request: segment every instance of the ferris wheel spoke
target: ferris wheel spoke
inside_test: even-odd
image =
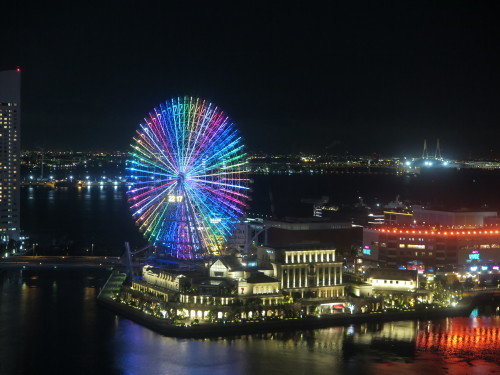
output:
[[[142,151],[139,147],[139,151],[150,160],[155,160],[163,164],[174,172],[178,171],[178,167],[174,163],[174,159],[171,151],[169,147],[162,140],[158,138],[158,134],[153,130],[151,131],[147,128],[143,128],[144,133],[140,134],[142,139],[146,142],[148,147],[140,142],[139,145],[142,146]],[[168,156],[164,154],[166,150]],[[161,146],[160,143],[164,143]]]
[[[220,229],[222,224],[226,227],[222,222],[216,224],[221,224],[217,227],[215,223],[208,222],[204,223],[200,219],[198,225],[200,229],[199,232],[200,236],[204,239],[205,242],[209,242],[211,247],[213,251],[219,252],[221,247],[221,241],[217,241],[218,238],[224,238],[228,237],[223,234]],[[220,213],[215,213],[211,211],[209,206],[200,201],[195,202],[189,202],[194,206],[195,206],[202,215],[206,217],[215,217],[220,215]]]
[[[212,170],[217,168],[221,168],[222,166],[226,166],[231,163],[235,158],[230,156],[239,152],[243,149],[243,145],[235,150],[234,147],[239,141],[238,139],[225,146],[223,150],[220,151],[215,155],[209,158],[195,164],[193,164],[191,169],[195,174],[202,173],[203,170]],[[218,145],[223,147],[223,144]]]
[[[205,184],[213,185],[222,187],[222,186],[235,188],[238,189],[248,190],[250,188],[242,186],[238,184],[232,184],[224,183],[219,181],[215,181],[205,180],[192,178],[189,180],[198,185],[208,189],[216,193],[216,190],[211,189],[206,186],[203,186]]]
[[[208,130],[203,132],[203,137],[193,149],[193,152],[190,156],[190,160],[188,165],[191,167],[191,165],[201,153],[207,151],[211,144],[212,146],[215,140],[220,139],[224,139],[225,136],[227,136],[226,132],[230,131],[229,127],[226,126],[226,120],[221,118],[220,116],[214,118],[215,114],[215,110],[211,114],[209,121],[212,121],[212,127]]]
[[[205,158],[205,162],[213,158],[215,153],[219,154],[219,153],[224,147],[233,137],[231,128],[225,120],[217,130],[217,132],[213,131],[206,136],[203,141],[199,146],[194,155],[191,159],[192,164],[196,163],[198,155],[202,153],[207,153],[207,157]]]
[[[218,204],[218,199],[220,198],[215,198],[206,191],[196,191],[191,194],[192,198],[193,196],[192,202],[198,206],[198,208],[204,217],[209,218],[209,223],[212,223],[212,221],[224,221],[228,217],[232,218],[234,215],[232,210],[229,210],[224,206]]]
[[[139,211],[143,211],[149,207],[150,205],[155,204],[163,199],[164,199],[164,195],[167,194],[172,191],[175,186],[176,185],[173,185],[168,187],[162,191],[155,194],[148,194],[145,198],[138,202],[132,205],[131,208],[138,208],[137,212]],[[130,198],[129,202],[134,199]]]
[[[148,147],[144,147],[146,151],[150,158],[160,161],[173,171],[176,172],[178,171],[178,166],[175,161],[173,153],[172,147],[165,143],[164,137],[161,131],[162,127],[157,125],[157,121],[153,121],[148,123],[150,127],[148,129],[147,127],[143,128],[144,132],[141,134],[143,139],[148,143]]]
[[[232,212],[234,211],[241,215],[243,212],[242,208],[237,205],[233,204],[232,202],[236,203],[244,207],[246,207],[245,203],[237,199],[223,194],[213,189],[199,185],[197,185],[206,191],[199,192],[202,194],[209,200],[214,204],[218,204],[218,206],[221,211],[227,211]]]
[[[131,198],[131,199],[136,200],[141,197],[148,194],[152,194],[152,193],[157,191],[157,190],[166,188],[168,186],[177,181],[173,180],[175,181],[171,181],[159,186],[146,191]]]

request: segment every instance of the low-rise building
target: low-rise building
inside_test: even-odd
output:
[[[375,268],[367,271],[366,278],[367,283],[371,285],[374,291],[397,291],[414,292],[418,287],[418,273],[415,271],[402,270],[382,268]]]
[[[278,294],[280,290],[280,285],[279,280],[268,276],[260,272],[256,272],[252,274],[252,275],[245,279],[243,279],[238,282],[238,295],[244,296],[253,295]]]
[[[257,256],[260,263],[267,264],[271,264],[275,272],[275,276],[280,282],[280,287],[288,294],[298,295],[302,298],[306,297],[311,298],[338,298],[344,296],[344,287],[342,284],[342,263],[335,260],[335,249],[329,248],[324,248],[318,249],[306,247],[291,247],[279,248],[259,247]]]
[[[312,248],[285,248],[275,249],[259,247],[256,264],[252,261],[252,266],[244,265],[241,258],[233,256],[221,256],[206,264],[205,273],[201,270],[185,270],[176,268],[143,266],[143,279],[133,281],[131,293],[143,293],[145,298],[158,301],[166,315],[171,317],[180,316],[191,319],[227,319],[249,319],[266,317],[293,316],[308,314],[319,305],[329,304],[331,312],[344,312],[344,287],[342,283],[342,263],[335,260],[335,249],[329,248],[316,249]]]
[[[419,289],[419,276],[417,271],[392,269],[393,268],[374,268],[367,271],[366,276],[366,282],[372,286],[372,296],[377,297],[382,297],[385,301],[384,303],[385,307],[411,307],[418,303],[428,303],[432,302],[432,292],[428,290],[423,290]]]
[[[148,284],[179,292],[185,284],[188,277],[200,276],[199,272],[185,271],[180,271],[180,270],[155,267],[151,265],[146,265],[143,267],[142,278]]]

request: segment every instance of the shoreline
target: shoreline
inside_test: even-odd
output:
[[[344,314],[336,316],[325,316],[314,318],[292,319],[284,319],[268,321],[239,323],[202,323],[196,326],[178,327],[160,319],[146,314],[138,310],[100,295],[97,300],[100,304],[116,314],[121,316],[161,334],[166,336],[180,338],[210,338],[279,331],[290,331],[327,328],[337,326],[344,326],[352,324],[385,322],[403,320],[428,319],[451,317],[467,316],[469,311],[468,307],[434,309],[422,311],[408,311],[365,314]]]

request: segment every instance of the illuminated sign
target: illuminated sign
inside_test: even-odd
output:
[[[406,246],[409,248],[421,249],[425,249],[425,245],[409,244]]]
[[[362,253],[365,255],[371,255],[371,249],[366,247],[366,245],[364,249],[363,247]]]
[[[480,260],[480,255],[478,251],[477,250],[473,250],[475,251],[471,251],[473,252],[469,254],[469,260]]]
[[[183,196],[177,195],[167,195],[167,199],[168,203],[179,203],[183,202]]]
[[[421,273],[425,270],[425,266],[421,264],[420,265],[408,264],[407,269],[408,270],[416,270],[420,273]]]

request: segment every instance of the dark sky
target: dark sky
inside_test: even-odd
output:
[[[0,28],[0,68],[21,66],[23,74],[23,111],[22,140],[24,149],[39,147],[82,150],[126,150],[137,126],[146,113],[161,102],[173,96],[192,95],[210,99],[227,112],[238,125],[251,151],[284,152],[317,151],[394,154],[419,154],[425,137],[431,150],[439,137],[444,155],[454,157],[500,155],[500,66],[499,13],[494,1],[430,1],[331,1],[329,5],[307,1],[223,2],[213,1],[101,1],[8,2],[3,4]]]

